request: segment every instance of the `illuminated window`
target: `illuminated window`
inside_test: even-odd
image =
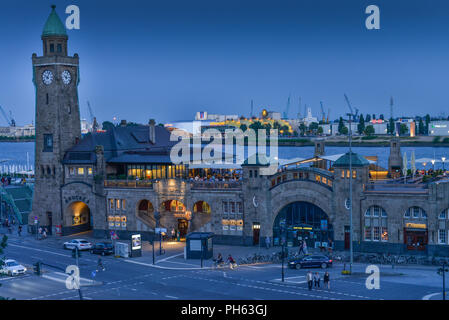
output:
[[[348,170],[346,170],[346,178],[350,178],[350,171]]]
[[[356,174],[356,170],[353,170],[352,173],[352,178],[355,179],[357,175]]]
[[[379,241],[380,239],[380,231],[379,229],[381,228],[377,227],[373,227],[373,240],[375,241]]]
[[[92,175],[93,172],[92,167],[88,167],[88,175]]]
[[[109,209],[112,210],[114,209],[114,200],[113,199],[109,199]]]
[[[318,175],[315,176],[316,182],[320,182],[322,180],[319,178],[322,178]]]
[[[341,178],[345,178],[345,170],[342,170]]]
[[[388,232],[386,227],[382,227],[382,241],[388,241]]]
[[[445,244],[446,242],[446,230],[442,229],[438,230],[438,243],[441,244]]]
[[[69,167],[69,173],[70,175],[74,175],[75,173],[75,168],[73,167]]]
[[[120,199],[116,199],[115,202],[116,200],[116,209],[120,210],[121,206],[121,202]]]
[[[365,240],[371,240],[371,227],[367,226],[365,228]]]
[[[84,175],[84,167],[78,167],[77,170],[77,174],[80,175]]]

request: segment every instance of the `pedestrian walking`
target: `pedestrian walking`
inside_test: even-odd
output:
[[[308,271],[307,276],[306,274],[306,278],[308,285],[308,289],[311,290],[312,290],[313,282],[313,276],[311,271]]]
[[[233,269],[237,267],[237,264],[233,257],[229,254],[227,259],[229,263],[230,267],[230,269]]]
[[[318,272],[316,272],[314,276],[314,284],[315,288],[320,288],[320,276]]]
[[[21,237],[22,227],[20,224],[18,227],[18,233],[19,237]]]
[[[171,229],[171,239],[174,240],[175,238],[175,230],[173,226]]]
[[[265,241],[267,250],[268,249],[270,248],[271,241],[269,236],[266,236]]]
[[[304,241],[300,240],[299,245],[299,250],[298,254],[301,255],[302,252],[303,254],[303,242]]]
[[[303,251],[304,255],[308,254],[307,245],[305,240],[303,243]]]
[[[47,229],[46,228],[42,231],[42,235],[43,239],[46,239],[47,237]]]
[[[99,257],[97,264],[97,273],[99,270],[104,271],[106,270],[102,262],[102,259]]]
[[[323,280],[325,288],[327,284],[327,288],[330,289],[330,276],[328,272],[326,270]]]

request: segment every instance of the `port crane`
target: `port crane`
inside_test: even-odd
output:
[[[352,118],[355,123],[358,119],[358,113],[359,111],[356,107],[355,110],[355,115],[352,108],[352,107],[348,98],[346,94],[344,94],[345,99],[348,106],[350,109]]]
[[[95,132],[97,131],[98,127],[97,120],[96,122],[96,117],[94,115],[89,101],[87,101],[88,108],[91,120],[92,126],[92,131]]]
[[[287,102],[286,108],[284,112],[283,117],[284,119],[288,119],[288,115],[290,106],[290,102],[291,96],[289,95]]]
[[[12,115],[12,113],[10,110],[10,115],[8,116],[2,106],[0,104],[0,110],[4,118],[5,119],[9,126],[14,127],[16,126],[16,123]]]
[[[323,106],[323,102],[321,101],[320,100],[320,104],[322,116],[322,122],[323,124],[326,123],[325,118],[325,114]]]

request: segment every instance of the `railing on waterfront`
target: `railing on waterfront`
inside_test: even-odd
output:
[[[148,180],[105,180],[104,182],[104,186],[106,187],[127,188],[153,188],[153,182]]]
[[[191,189],[200,189],[204,190],[221,189],[219,190],[226,189],[241,189],[242,185],[241,181],[191,181],[190,183]]]
[[[394,183],[370,183],[364,186],[364,191],[368,193],[385,193],[416,194],[429,194],[428,184],[416,184]]]

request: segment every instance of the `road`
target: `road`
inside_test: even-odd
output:
[[[342,265],[338,264],[329,269],[331,276],[331,289],[322,288],[309,291],[305,280],[306,270],[286,269],[284,282],[281,281],[281,266],[277,264],[265,264],[241,266],[234,270],[227,268],[212,269],[208,268],[203,269],[199,268],[196,261],[185,261],[180,254],[167,254],[159,258],[156,267],[152,265],[148,252],[143,257],[126,259],[110,257],[102,257],[106,270],[98,272],[93,279],[91,273],[96,269],[98,257],[84,251],[79,261],[83,299],[87,300],[108,299],[157,300],[197,299],[256,300],[358,300],[401,299],[441,299],[441,277],[436,274],[436,268],[416,268],[406,267],[391,269],[391,266],[381,267],[380,289],[368,290],[365,285],[366,277],[364,265],[354,265],[355,275],[347,276],[341,275]],[[7,257],[17,260],[29,269],[26,275],[22,276],[0,278],[0,296],[29,300],[72,300],[79,299],[78,291],[67,289],[65,283],[66,275],[58,269],[44,266],[42,276],[35,276],[32,271],[32,264],[39,260],[51,265],[64,269],[75,262],[69,251],[48,243],[28,243],[15,239],[9,241],[5,253]],[[320,273],[322,278],[323,270],[317,269]]]

